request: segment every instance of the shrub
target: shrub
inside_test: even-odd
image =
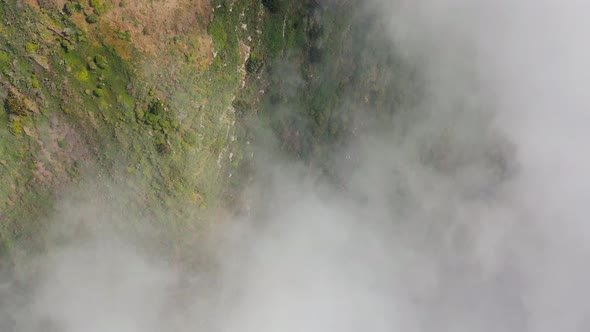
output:
[[[278,13],[280,10],[280,4],[279,0],[262,0],[262,4],[272,13]]]
[[[129,31],[125,31],[120,29],[117,29],[116,32],[117,38],[120,40],[130,41],[131,40],[131,36]],[[149,29],[147,26],[143,31],[145,35],[149,35]]]
[[[95,14],[100,15],[104,13],[105,11],[105,5],[99,0],[90,0],[89,2],[90,8],[91,6],[94,10]]]
[[[68,146],[68,145],[67,141],[63,138],[59,138],[57,141],[58,147],[62,149],[66,149]]]
[[[242,116],[249,113],[251,111],[251,107],[247,102],[242,99],[235,99],[232,103],[233,108],[234,106],[235,111],[238,116]]]
[[[94,62],[96,65],[97,66],[102,69],[106,69],[107,68],[108,62],[106,58],[104,56],[100,55],[96,55],[94,58]]]
[[[104,95],[104,90],[101,88],[96,88],[98,89],[94,89],[93,92],[94,96],[99,97],[103,97]]]
[[[155,115],[151,113],[147,113],[143,118],[147,124],[149,124],[152,126],[158,125],[157,124],[159,120],[158,116]]]
[[[26,106],[23,98],[16,95],[13,91],[9,91],[5,104],[7,110],[10,114],[21,115],[26,115],[27,113],[27,108]]]
[[[98,67],[95,63],[94,61],[88,61],[87,64],[87,68],[92,71],[96,71],[98,68]]]
[[[164,105],[162,101],[158,98],[157,98],[152,99],[152,100],[148,106],[148,112],[151,114],[158,116],[163,114],[164,110]]]
[[[155,141],[156,139],[156,147],[157,151],[161,154],[169,154],[171,151],[171,149],[168,143],[163,135],[157,135]]]
[[[32,75],[31,80],[31,84],[33,88],[39,88],[40,84],[36,75]]]
[[[87,16],[86,17],[86,21],[91,24],[99,22],[98,21],[98,16],[95,14],[91,14]]]
[[[16,136],[21,135],[22,135],[24,131],[22,125],[22,123],[20,119],[13,119],[10,121],[10,125],[9,129],[12,134]]]
[[[67,53],[75,49],[72,43],[66,40],[62,40],[60,44],[61,46],[64,50]]]
[[[178,123],[175,118],[173,113],[166,110],[163,102],[158,98],[154,98],[148,105],[147,112],[141,117],[139,113],[136,113],[139,119],[143,119],[144,122],[150,126],[154,132],[154,138],[157,151],[162,154],[166,154],[170,152],[171,148],[167,140],[168,132],[172,129],[178,129]]]
[[[257,56],[253,54],[251,54],[251,55],[246,62],[245,66],[248,73],[251,74],[257,73],[262,68],[264,64],[262,60],[257,58]]]
[[[71,1],[64,4],[63,10],[66,15],[72,15],[76,12],[80,10],[81,10],[81,8],[80,4],[73,2],[72,3]]]

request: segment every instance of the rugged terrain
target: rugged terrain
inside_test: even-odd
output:
[[[136,210],[146,219],[179,234],[175,243],[167,244],[173,252],[190,243],[221,215],[247,208],[241,190],[256,175],[251,165],[256,161],[253,146],[273,146],[289,158],[299,159],[330,176],[328,156],[336,152],[363,127],[355,103],[376,111],[374,116],[386,116],[397,105],[410,102],[410,93],[393,85],[403,79],[407,83],[412,74],[382,41],[365,38],[367,33],[384,28],[378,20],[368,21],[366,16],[343,15],[363,3],[347,2],[227,0],[202,1],[68,0],[10,1],[0,1],[0,95],[5,110],[0,114],[0,208],[2,255],[16,259],[44,249],[42,234],[48,230],[57,204],[74,192],[87,199],[106,197]],[[380,68],[390,68],[400,75],[394,79]]]

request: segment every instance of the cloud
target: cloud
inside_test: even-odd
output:
[[[344,150],[330,157],[343,186],[336,187],[305,165],[288,163],[273,153],[268,157],[261,153],[257,181],[245,192],[251,202],[250,212],[218,225],[222,240],[209,249],[216,266],[187,274],[122,235],[94,228],[89,237],[57,246],[39,259],[42,272],[23,301],[10,305],[17,331],[38,331],[51,321],[57,331],[117,331],[122,332],[174,330],[257,331],[580,331],[588,328],[587,282],[590,272],[587,266],[589,228],[586,223],[590,158],[585,155],[589,102],[585,90],[589,80],[590,50],[585,41],[589,27],[584,15],[590,6],[581,1],[492,1],[442,0],[378,2],[367,3],[365,11],[382,15],[388,23],[388,33],[378,37],[393,45],[420,71],[423,98],[388,124],[371,127]],[[100,221],[137,219],[133,211],[106,213],[101,203],[72,209],[66,205],[62,220],[84,215],[95,225]]]

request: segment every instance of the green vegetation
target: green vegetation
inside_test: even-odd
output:
[[[90,0],[89,3],[90,7],[93,8],[95,14],[97,15],[101,15],[106,11],[106,7],[104,3],[100,0]]]
[[[57,140],[58,147],[62,149],[66,149],[68,146],[68,144],[66,140],[62,138],[61,138]]]
[[[91,24],[96,23],[98,22],[98,18],[99,19],[97,14],[90,14],[86,16],[86,22]]]
[[[23,134],[22,122],[20,118],[14,117],[10,119],[10,132],[15,136],[19,136]]]
[[[0,50],[0,72],[5,73],[9,70],[10,66],[10,57],[8,53],[4,51]]]
[[[75,77],[81,82],[85,82],[89,81],[89,77],[90,78],[88,70],[84,69],[81,70],[75,73]]]
[[[19,96],[13,91],[9,91],[7,98],[6,96],[6,101],[5,103],[8,113],[16,115],[27,115],[28,113],[25,102],[23,98],[24,97]]]
[[[262,4],[272,13],[278,13],[280,10],[280,0],[262,0]]]
[[[36,89],[40,87],[40,84],[38,80],[37,75],[33,74],[31,77],[31,86]]]
[[[97,88],[93,90],[93,95],[96,97],[103,97],[104,95],[104,90],[101,88]]]
[[[221,66],[225,67],[230,66],[236,68],[239,61],[238,35],[235,31],[239,21],[238,17],[233,12],[233,8],[230,9],[231,3],[227,1],[218,1],[215,12],[215,18],[209,25],[208,30],[214,42],[215,49],[217,53],[214,60],[213,65],[217,71],[225,70],[219,67]]]
[[[120,29],[117,29],[116,31],[116,35],[119,40],[131,41],[131,37],[129,31],[124,31]]]
[[[178,129],[178,123],[176,120],[176,115],[164,105],[164,103],[159,98],[155,98],[150,101],[146,114],[142,115],[142,119],[146,124],[150,126],[153,132],[155,145],[158,152],[162,154],[170,153],[171,149],[170,145],[168,141],[172,131]]]
[[[37,44],[32,42],[27,42],[25,46],[26,53],[31,54],[36,52],[37,50]]]
[[[273,59],[276,58],[280,55],[283,50],[285,45],[285,41],[283,37],[283,18],[277,15],[275,16],[271,16],[266,19],[264,27],[264,42],[266,50],[267,56]]]
[[[78,2],[74,1],[69,1],[64,4],[63,11],[66,15],[70,15],[70,16],[77,12],[81,11],[82,7],[81,6]]]
[[[60,43],[61,46],[65,52],[70,52],[75,49],[73,44],[67,40],[62,40]]]
[[[93,60],[94,63],[101,69],[106,69],[108,64],[108,60],[104,56],[100,55],[96,55]]]
[[[255,53],[251,53],[246,63],[246,71],[250,74],[254,74],[259,73],[262,68],[264,64],[263,60],[258,57]]]

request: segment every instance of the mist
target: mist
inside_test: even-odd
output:
[[[462,0],[384,1],[373,0],[364,5],[366,13],[379,13],[388,23],[382,43],[394,45],[417,69],[423,85],[419,102],[397,112],[390,123],[368,124],[341,153],[331,156],[335,170],[345,185],[336,187],[301,163],[288,162],[274,151],[259,151],[256,181],[244,191],[250,209],[213,227],[218,240],[207,243],[211,264],[187,272],[158,254],[150,246],[161,234],[151,228],[142,235],[151,241],[137,241],[137,236],[113,226],[140,218],[138,213],[97,201],[82,205],[62,204],[54,217],[58,228],[49,235],[49,251],[39,255],[27,277],[34,286],[23,290],[16,284],[0,288],[0,330],[34,332],[238,331],[339,331],[586,331],[590,326],[589,285],[590,228],[587,217],[590,159],[583,150],[590,141],[589,122],[590,48],[586,42],[590,24],[586,18],[590,5],[583,1],[536,0],[510,1]],[[83,237],[71,231],[72,222],[86,230]]]

